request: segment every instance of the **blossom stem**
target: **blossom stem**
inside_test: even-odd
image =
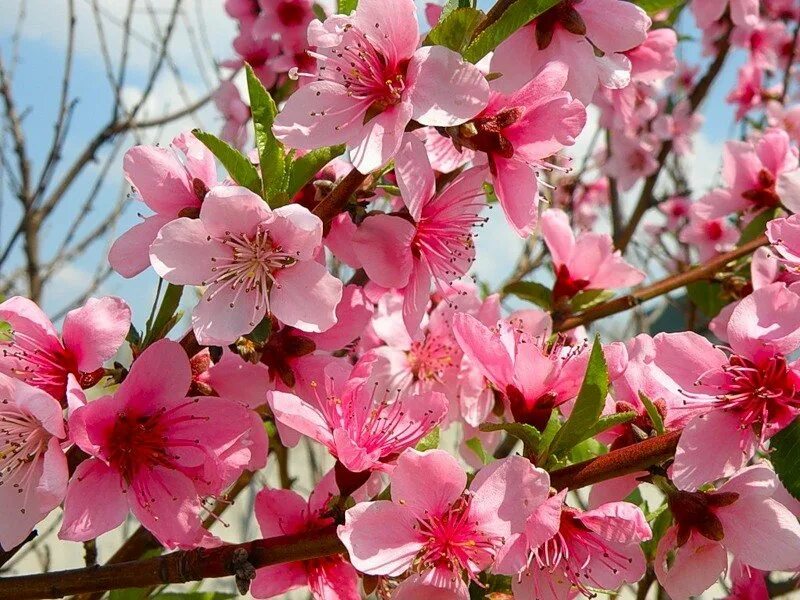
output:
[[[730,262],[749,255],[760,247],[765,245],[769,242],[764,234],[755,239],[740,246],[726,253],[721,254],[705,263],[683,272],[670,276],[629,294],[592,307],[578,315],[554,322],[554,331],[567,331],[579,326],[628,310],[644,302],[655,298],[698,281],[708,279],[725,268]]]

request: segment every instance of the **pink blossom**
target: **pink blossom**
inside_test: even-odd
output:
[[[770,127],[775,127],[785,130],[792,140],[796,143],[800,143],[800,104],[788,106],[774,100],[767,101],[766,110],[766,114]]]
[[[766,585],[765,572],[751,568],[736,561],[734,561],[731,567],[732,575],[731,574],[732,586],[731,592],[724,600],[769,600],[770,596]]]
[[[521,237],[526,237],[535,229],[538,212],[539,189],[538,169],[554,167],[546,159],[564,148],[573,144],[586,123],[586,114],[584,106],[563,89],[569,73],[566,64],[555,62],[547,65],[532,79],[510,94],[493,91],[487,107],[467,125],[449,130],[458,147],[462,146],[485,154],[490,170],[495,191],[509,223]]]
[[[95,400],[73,412],[69,421],[71,440],[91,457],[80,464],[71,479],[66,494],[63,523],[59,535],[62,539],[80,541],[91,539],[120,525],[130,511],[167,548],[214,544],[214,538],[203,529],[200,517],[204,498],[218,494],[235,480],[244,468],[255,469],[264,466],[266,459],[266,440],[263,426],[244,406],[227,399],[208,397],[184,398],[191,382],[189,361],[180,345],[168,340],[161,340],[148,347],[134,362],[129,373],[114,395]]]
[[[631,61],[622,53],[641,45],[645,41],[651,21],[644,11],[632,3],[615,0],[568,0],[560,3],[535,19],[532,23],[516,31],[495,50],[490,70],[503,73],[503,77],[497,80],[501,90],[507,93],[520,88],[550,61],[563,61],[568,66],[568,77],[564,88],[582,103],[589,103],[598,84],[613,89],[623,88],[630,83]]]
[[[659,542],[654,567],[658,579],[673,600],[686,600],[691,596],[699,595],[715,582],[727,565],[726,551],[732,553],[740,564],[763,570],[795,570],[800,563],[800,526],[792,513],[771,497],[777,487],[775,473],[762,464],[743,469],[717,490],[706,492],[675,492],[667,499],[676,524],[666,532]]]
[[[224,8],[227,14],[233,18],[241,20],[250,17],[255,17],[258,13],[260,9],[258,0],[225,0]]]
[[[772,128],[766,130],[762,137],[755,143],[734,141],[726,142],[723,153],[723,178],[726,188],[713,190],[698,202],[698,213],[706,218],[718,218],[739,211],[757,211],[778,206],[782,203],[790,209],[800,208],[800,174],[797,151],[791,147],[789,138],[785,131]]]
[[[284,594],[294,589],[309,587],[314,600],[360,600],[358,573],[341,555],[333,555],[317,559],[284,563],[258,569],[250,589],[254,598],[270,598]],[[305,533],[332,526],[335,520],[325,515],[329,500],[338,494],[331,472],[321,480],[307,501],[295,492],[290,490],[264,488],[255,498],[255,513],[263,538]]]
[[[736,87],[733,89],[726,99],[728,103],[733,104],[737,106],[736,118],[740,120],[749,112],[762,104],[764,98],[763,81],[764,74],[762,69],[752,62],[748,62],[739,69],[737,83]]]
[[[221,138],[237,148],[244,148],[248,138],[248,125],[251,115],[250,107],[242,100],[239,90],[233,82],[223,81],[214,95],[214,103],[225,121],[221,134]]]
[[[582,291],[612,289],[639,284],[645,277],[644,273],[633,267],[624,260],[619,251],[614,250],[613,242],[608,234],[589,232],[582,233],[576,238],[572,231],[567,214],[559,209],[549,209],[543,213],[541,226],[543,238],[552,257],[556,280],[553,290],[553,298],[555,302],[571,298]]]
[[[694,0],[691,4],[692,11],[695,17],[699,29],[705,29],[722,18],[726,8],[730,8],[730,15],[734,24],[741,27],[754,25],[758,22],[759,10],[759,0]]]
[[[411,0],[363,0],[351,16],[335,15],[322,22],[314,21],[309,28],[309,43],[317,48],[315,53],[319,66],[318,80],[302,87],[290,97],[276,121],[273,129],[277,137],[291,147],[310,150],[318,147],[345,143],[352,148],[353,164],[365,174],[387,163],[398,150],[406,126],[412,118],[423,125],[451,126],[460,124],[475,116],[487,103],[489,87],[482,73],[458,54],[442,46],[427,46],[417,49],[419,35],[415,3]]]
[[[398,576],[413,568],[424,583],[448,589],[461,600],[470,598],[461,575],[475,579],[480,572],[491,565],[497,553],[507,541],[522,530],[529,514],[546,499],[549,488],[549,478],[543,470],[534,467],[524,458],[516,456],[498,460],[480,470],[466,491],[467,477],[455,459],[440,449],[420,453],[411,448],[401,456],[391,478],[391,501],[363,502],[347,511],[345,525],[339,527],[339,537],[347,548],[352,563],[360,572],[377,575]],[[415,577],[410,584],[419,582]]]
[[[299,42],[305,42],[307,27],[314,18],[312,0],[259,0],[261,11],[253,26],[253,34],[256,40],[267,38],[278,38],[283,48],[292,48]]]
[[[462,172],[445,188],[437,194],[434,176],[422,142],[416,136],[408,136],[397,159],[396,174],[403,199],[412,219],[384,214],[367,217],[353,237],[354,250],[359,261],[371,280],[382,287],[397,289],[403,299],[403,318],[407,331],[413,335],[417,332],[428,304],[431,282],[441,292],[456,279],[466,273],[475,257],[471,229],[484,220],[478,215],[484,204],[482,200],[485,170],[477,167]]]
[[[66,436],[61,407],[57,401],[43,391],[10,377],[0,374],[0,502],[6,512],[0,524],[0,548],[8,551],[20,544],[40,521],[62,502],[66,491],[68,476],[67,459],[60,445]]]
[[[677,33],[672,28],[661,28],[648,31],[647,37],[643,43],[624,53],[631,62],[631,80],[651,84],[661,81],[674,74],[677,67],[677,60],[675,54],[677,43]]]
[[[522,536],[518,538],[501,559],[498,568],[499,572],[518,575],[512,578],[512,589],[516,600],[564,600],[572,597],[575,592],[591,598],[595,589],[614,590],[626,582],[631,583],[638,581],[644,575],[646,564],[640,543],[651,538],[651,531],[640,509],[635,505],[625,502],[613,502],[585,512],[565,506],[564,501],[566,494],[565,489],[537,507],[528,519]]]
[[[680,156],[692,153],[692,137],[699,129],[703,122],[703,117],[693,112],[687,100],[685,100],[680,102],[675,106],[670,114],[659,115],[653,122],[653,132],[662,140],[671,140],[676,154]]]
[[[757,21],[753,26],[735,28],[732,37],[733,43],[749,50],[751,60],[754,66],[763,69],[775,71],[779,68],[779,62],[782,49],[787,45],[791,45],[792,36],[783,22]]]
[[[112,268],[124,277],[129,278],[139,274],[149,266],[149,247],[163,225],[180,217],[195,217],[208,190],[217,183],[216,168],[214,157],[194,135],[184,133],[174,139],[169,149],[152,146],[135,146],[126,152],[123,163],[126,179],[135,189],[139,197],[155,214],[144,218],[143,222],[133,227],[117,239],[110,249],[108,258]]]
[[[686,423],[679,442],[672,471],[672,479],[679,488],[692,490],[718,478],[731,475],[748,461],[763,442],[788,425],[800,412],[800,373],[788,356],[800,347],[800,298],[781,283],[774,283],[755,291],[740,302],[733,311],[728,322],[726,336],[730,349],[729,355],[701,336],[692,332],[656,335],[656,364],[675,382],[686,399],[684,408],[673,410],[678,426]]]
[[[491,330],[472,316],[459,313],[453,318],[453,329],[455,337],[465,354],[501,395],[515,420],[544,427],[553,409],[576,397],[583,377],[587,356],[582,347],[566,348],[560,342],[550,348],[544,339],[539,339],[524,331],[517,330],[512,322],[502,321],[498,324],[498,331]]]
[[[38,306],[26,298],[15,296],[0,304],[0,320],[9,323],[12,331],[7,339],[0,338],[0,372],[15,377],[43,390],[64,404],[67,399],[69,386],[88,388],[93,386],[104,376],[103,363],[113,357],[124,341],[130,327],[131,310],[122,299],[110,296],[89,299],[83,307],[67,312],[60,337],[54,326]]]
[[[740,236],[740,231],[725,218],[710,219],[703,216],[702,206],[698,211],[698,205],[694,205],[690,211],[689,222],[680,232],[679,237],[680,241],[693,246],[698,250],[699,260],[703,262],[734,247]]]
[[[655,140],[650,136],[639,136],[633,137],[618,134],[612,137],[610,150],[610,154],[604,166],[604,171],[608,176],[616,179],[621,190],[626,191],[630,189],[640,180],[654,173],[659,166],[655,156]]]
[[[775,219],[767,223],[767,235],[773,248],[782,261],[788,266],[794,270],[800,269],[800,215],[794,214],[788,217]]]
[[[657,207],[667,218],[666,228],[671,231],[676,231],[689,217],[691,206],[691,200],[686,196],[673,196],[659,203]]]
[[[323,331],[336,324],[335,309],[342,296],[342,284],[314,259],[322,240],[322,222],[302,206],[291,204],[272,211],[260,197],[244,187],[218,186],[210,191],[203,204],[198,219],[180,218],[162,228],[151,248],[151,261],[156,272],[166,280],[176,284],[206,286],[205,293],[191,315],[193,327],[199,343],[224,345],[249,332],[269,313],[284,323],[310,333]]]
[[[280,44],[274,39],[256,39],[254,29],[257,19],[250,17],[239,21],[239,34],[233,41],[233,47],[240,59],[225,61],[221,65],[231,69],[240,69],[246,64],[250,65],[254,72],[265,88],[270,89],[278,82],[278,74],[273,67],[272,60],[280,54]]]
[[[383,463],[395,457],[407,448],[412,447],[439,424],[447,413],[447,401],[441,393],[435,392],[402,396],[397,391],[385,388],[372,375],[372,363],[362,361],[346,381],[340,383],[327,369],[323,390],[315,386],[315,399],[309,401],[292,394],[276,391],[269,393],[269,403],[277,421],[321,443],[352,473],[384,468]]]

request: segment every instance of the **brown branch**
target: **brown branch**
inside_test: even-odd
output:
[[[692,283],[712,278],[717,273],[726,268],[729,263],[740,258],[747,256],[760,247],[765,245],[769,242],[764,234],[757,238],[733,250],[718,256],[704,264],[695,267],[684,272],[673,275],[638,290],[628,295],[617,298],[590,308],[578,315],[554,322],[554,331],[567,331],[579,326],[628,310],[639,305],[643,302],[663,295]]]
[[[653,203],[653,194],[660,174],[672,149],[672,141],[668,140],[662,144],[657,157],[658,165],[654,173],[647,177],[637,203],[625,227],[615,241],[616,247],[624,253],[634,234],[643,216]],[[730,50],[729,30],[719,40],[719,51],[704,75],[695,86],[689,96],[688,101],[692,111],[696,110],[705,98],[712,84],[720,72]]]
[[[517,1],[515,0],[498,0],[488,11],[485,18],[478,25],[471,36],[471,40],[476,39],[478,35],[501,18],[504,13]]]
[[[319,217],[327,228],[332,220],[344,209],[351,196],[362,186],[369,176],[369,174],[363,174],[354,168],[314,207],[313,213]]]

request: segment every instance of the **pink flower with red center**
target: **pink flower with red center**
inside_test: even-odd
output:
[[[373,375],[373,362],[368,360],[360,362],[346,381],[337,380],[332,370],[326,368],[326,379],[324,383],[324,395],[317,393],[314,401],[307,401],[293,394],[276,391],[270,393],[268,397],[273,414],[278,422],[321,443],[351,472],[386,469],[385,465],[406,449],[412,447],[439,424],[447,413],[448,404],[442,393],[432,392],[402,396],[398,391],[385,388]]]
[[[71,479],[66,494],[63,523],[59,535],[62,539],[80,541],[91,539],[120,525],[130,511],[167,548],[213,544],[215,540],[202,526],[203,499],[219,494],[245,470],[262,468],[266,462],[267,441],[263,426],[245,407],[232,400],[212,397],[185,397],[192,380],[190,364],[180,344],[163,339],[148,347],[134,362],[129,373],[114,395],[95,400],[73,412],[69,419],[70,439],[91,457],[80,464]]]
[[[539,506],[528,519],[523,534],[519,536],[498,561],[498,572],[517,576],[512,578],[512,590],[517,600],[565,600],[577,593],[592,598],[596,589],[613,590],[625,583],[632,583],[641,579],[647,566],[640,544],[653,536],[643,514],[637,506],[626,502],[613,502],[585,512],[565,506],[566,489]]]
[[[674,600],[685,600],[701,594],[715,583],[728,564],[727,552],[731,553],[739,565],[767,571],[796,570],[800,562],[800,527],[796,517],[773,497],[778,485],[775,473],[765,465],[756,465],[740,471],[718,489],[705,492],[676,491],[669,495],[668,503],[676,524],[667,530],[659,542],[653,567],[660,583]]]
[[[366,218],[353,237],[354,250],[365,271],[372,281],[383,287],[397,289],[403,298],[403,319],[408,333],[414,335],[418,330],[429,301],[431,282],[442,293],[456,279],[466,273],[474,260],[475,253],[471,229],[476,225],[485,222],[478,212],[484,207],[482,186],[486,170],[476,167],[462,172],[445,188],[437,193],[434,174],[426,155],[423,143],[415,136],[408,136],[397,159],[396,168],[398,185],[411,217],[380,214]]]
[[[293,204],[273,210],[257,195],[243,187],[217,186],[207,195],[197,219],[180,218],[163,227],[151,247],[151,261],[156,272],[168,282],[183,285],[201,285],[206,287],[203,297],[193,311],[192,322],[196,337],[201,344],[225,345],[252,331],[268,313],[284,323],[304,331],[319,332],[329,329],[336,323],[335,309],[342,296],[342,283],[328,272],[315,258],[321,246],[323,222],[304,207]]]
[[[66,435],[61,405],[56,400],[43,391],[10,377],[0,374],[0,503],[7,512],[0,523],[0,548],[9,551],[24,541],[35,525],[60,504],[64,497],[69,476],[66,457],[61,447]]]
[[[661,202],[657,206],[658,210],[662,212],[667,217],[667,222],[666,226],[668,230],[673,231],[677,229],[688,219],[692,204],[690,198],[686,196],[674,196]]]
[[[549,486],[548,474],[520,456],[498,460],[480,470],[466,490],[467,477],[455,458],[440,449],[421,452],[410,449],[401,456],[391,478],[391,500],[360,503],[346,512],[344,525],[339,527],[339,537],[347,548],[353,566],[364,574],[399,576],[410,570],[420,575],[406,580],[411,585],[422,583],[448,589],[460,600],[470,598],[462,576],[476,580],[479,573],[491,565],[504,544],[523,529],[527,518],[547,497]],[[397,590],[399,595],[407,583],[403,581]]]
[[[358,573],[342,555],[334,555],[316,559],[285,563],[258,569],[249,591],[256,598],[271,598],[302,587],[309,587],[313,598],[317,600],[360,600]],[[328,502],[339,493],[331,470],[318,484],[307,500],[290,490],[264,488],[255,498],[255,513],[263,538],[306,533],[334,525],[334,520],[326,515]]]
[[[124,341],[130,328],[131,310],[124,301],[115,297],[90,298],[85,305],[66,314],[61,336],[38,306],[26,298],[15,296],[0,304],[0,322],[4,321],[10,325],[10,332],[5,336],[0,336],[0,372],[18,378],[35,387],[42,389],[65,405],[70,385],[85,388],[93,387],[104,375],[103,362],[113,357]]]
[[[149,248],[160,228],[167,223],[180,217],[196,217],[206,193],[217,183],[216,165],[213,154],[196,138],[188,132],[174,138],[170,148],[151,146],[135,146],[126,152],[123,163],[126,179],[134,188],[140,200],[156,214],[149,216],[142,216],[143,222],[131,228],[116,240],[110,249],[108,259],[112,268],[124,277],[129,278],[139,274],[149,266]]]
[[[774,283],[755,291],[740,302],[733,311],[727,324],[728,354],[698,334],[691,332],[657,335],[655,364],[675,382],[685,397],[685,406],[674,408],[672,423],[686,424],[679,442],[672,471],[672,479],[679,488],[693,490],[704,484],[732,474],[746,463],[764,441],[788,425],[800,412],[800,372],[788,356],[800,347],[800,298],[782,283]]]
[[[766,95],[763,85],[764,77],[764,71],[752,62],[748,62],[739,69],[736,87],[730,93],[725,100],[737,107],[736,117],[739,121],[752,110],[762,105]]]
[[[587,356],[582,347],[566,348],[560,342],[548,347],[546,340],[538,339],[524,331],[518,331],[512,323],[505,321],[499,322],[497,331],[491,330],[469,314],[457,313],[453,320],[453,330],[456,339],[467,357],[501,395],[515,420],[540,427],[544,427],[553,409],[576,397],[585,371]]]
[[[623,53],[644,43],[652,22],[643,10],[632,3],[619,0],[564,0],[538,17],[530,24],[516,31],[495,50],[491,63],[491,70],[504,74],[497,82],[503,92],[510,92],[523,86],[550,61],[562,61],[568,66],[568,77],[564,88],[583,103],[589,103],[598,84],[615,90],[627,86],[630,81],[631,62]]]
[[[738,211],[756,212],[784,205],[794,212],[796,208],[800,208],[800,173],[797,150],[791,147],[789,136],[782,130],[771,128],[755,143],[734,141],[725,143],[723,158],[723,178],[726,188],[713,190],[698,202],[698,214],[706,218],[719,218]]]
[[[483,109],[487,102],[489,87],[482,73],[457,53],[442,46],[427,46],[418,49],[419,35],[415,3],[411,0],[362,0],[351,16],[335,15],[322,22],[314,21],[309,28],[309,43],[317,48],[314,54],[318,61],[318,80],[302,87],[291,96],[276,120],[273,129],[276,136],[291,147],[310,150],[318,147],[344,143],[351,147],[353,163],[364,174],[376,169],[390,161],[399,148],[406,125],[412,119],[425,126],[452,126],[465,122]]]
[[[620,190],[625,191],[629,190],[639,181],[654,173],[658,167],[655,148],[656,140],[650,135],[630,136],[619,133],[611,138],[610,153],[603,167],[603,173],[617,180]]]
[[[572,146],[586,123],[585,106],[563,89],[568,76],[567,66],[559,61],[548,64],[529,81],[510,94],[492,91],[487,107],[476,117],[464,126],[447,130],[458,147],[470,149],[482,153],[488,163],[495,191],[509,223],[522,238],[528,236],[535,228],[538,214],[539,186],[538,169],[557,168],[546,160],[567,146]]]
[[[313,5],[312,0],[259,0],[261,11],[253,26],[254,37],[258,40],[269,38],[278,38],[283,48],[294,48],[299,43],[304,43],[308,26],[314,18]]]
[[[614,250],[613,241],[609,235],[590,232],[583,232],[576,238],[572,231],[567,214],[559,209],[549,209],[543,213],[541,226],[542,236],[552,257],[556,280],[553,290],[554,303],[571,298],[582,291],[612,289],[636,285],[644,279],[645,274],[627,263],[622,257],[619,251]]]
[[[734,247],[741,235],[740,231],[725,218],[714,218],[710,219],[702,216],[703,209],[696,204],[690,210],[688,224],[680,230],[679,240],[698,249],[699,261],[706,261],[711,258]]]
[[[692,137],[699,129],[704,121],[702,115],[693,113],[688,101],[683,100],[675,106],[670,114],[661,114],[652,123],[654,133],[662,140],[671,140],[676,154],[680,156],[689,154],[692,150]]]
[[[647,38],[643,43],[624,53],[631,62],[631,80],[649,84],[653,84],[666,79],[675,73],[678,63],[675,55],[675,51],[678,41],[676,31],[670,28],[651,29],[647,34]]]

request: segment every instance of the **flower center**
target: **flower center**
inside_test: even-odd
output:
[[[780,205],[780,198],[775,190],[776,178],[770,171],[762,168],[757,177],[757,182],[755,187],[742,193],[742,197],[751,202],[754,206],[754,210],[759,210],[767,208],[772,208]]]
[[[444,338],[433,335],[427,335],[423,341],[414,341],[408,353],[408,360],[413,374],[416,380],[441,382],[446,370],[453,365],[453,357],[457,349]]]
[[[14,331],[9,341],[0,341],[3,357],[14,359],[15,363],[10,370],[18,378],[35,387],[39,388],[58,399],[64,396],[68,373],[72,373],[83,383],[81,375],[77,368],[77,364],[73,356],[65,350],[54,343],[49,347],[43,346],[41,341],[19,331]]]
[[[45,430],[37,419],[21,410],[5,398],[0,401],[0,486],[9,485],[20,494],[27,494],[34,490],[38,483],[34,478],[36,474],[34,468],[28,468],[41,458],[47,448],[51,434]],[[23,515],[25,510],[21,508]]]
[[[276,10],[278,18],[283,26],[298,26],[303,24],[305,20],[307,12],[304,6],[301,2],[286,0],[278,3]]]
[[[559,300],[571,298],[583,290],[589,285],[589,281],[585,279],[576,279],[572,277],[566,265],[561,264],[556,273],[556,280],[553,289],[553,297],[556,304]]]
[[[503,130],[519,120],[523,110],[519,107],[510,107],[493,114],[482,114],[471,121],[460,126],[447,128],[447,133],[458,147],[463,147],[486,153],[490,158],[494,155],[498,155],[504,158],[511,158],[515,152],[511,142],[503,135]],[[494,169],[493,164],[490,160],[490,167]]]

